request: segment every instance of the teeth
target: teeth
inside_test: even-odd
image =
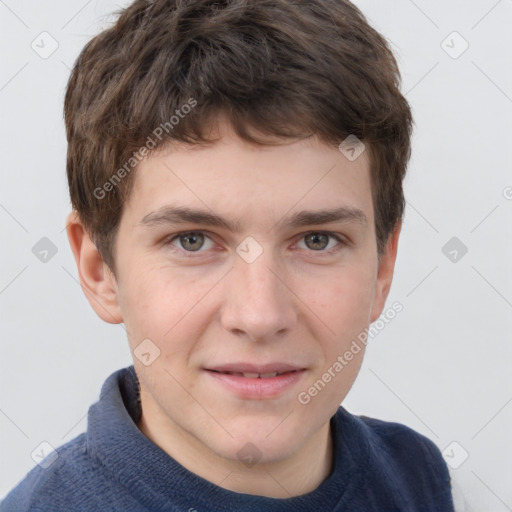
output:
[[[224,372],[215,370],[211,370],[217,373],[221,373],[235,376],[255,379],[260,378],[271,378],[282,375],[285,373],[291,373],[289,372],[270,372],[264,373],[240,372],[230,372],[232,371]]]
[[[271,378],[276,376],[278,372],[271,372],[267,373],[263,373],[261,374],[255,373],[242,373],[243,377],[248,378],[256,379],[259,378]]]

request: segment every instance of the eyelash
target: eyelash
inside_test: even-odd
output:
[[[304,240],[308,235],[315,234],[325,235],[335,240],[339,243],[334,247],[328,250],[319,250],[317,251],[309,249],[308,252],[315,253],[320,257],[333,255],[344,247],[348,245],[348,243],[338,235],[334,233],[325,231],[309,231],[309,232],[302,234],[298,241]],[[163,245],[168,246],[172,246],[172,242],[187,234],[200,234],[213,242],[210,236],[204,231],[185,231],[170,236],[164,241]],[[204,251],[201,250],[202,248],[197,251],[188,251],[182,248],[174,247],[178,251],[185,254],[189,258],[199,257]]]

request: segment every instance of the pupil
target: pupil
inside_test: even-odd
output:
[[[181,243],[184,249],[192,251],[196,251],[200,249],[203,245],[204,239],[203,235],[196,233],[192,233],[190,234],[186,234],[181,237]]]
[[[316,250],[320,250],[325,248],[328,244],[328,236],[324,234],[318,233],[314,233],[306,236],[306,245],[311,249]]]

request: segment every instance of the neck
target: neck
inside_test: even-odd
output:
[[[151,411],[151,402],[144,404],[142,416],[138,426],[144,435],[186,469],[210,482],[227,490],[235,492],[274,498],[288,498],[308,493],[316,489],[328,476],[331,471],[333,458],[333,446],[329,421],[299,448],[299,450],[285,459],[258,464],[248,467],[239,461],[220,456],[189,433],[183,430],[165,416],[155,411]]]

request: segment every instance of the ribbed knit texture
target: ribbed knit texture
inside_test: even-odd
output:
[[[58,459],[46,469],[36,466],[0,505],[1,512],[119,511],[240,512],[262,511],[277,512],[396,512],[453,512],[449,474],[438,448],[427,438],[400,424],[353,416],[341,406],[331,420],[334,437],[334,461],[332,473],[314,492],[288,499],[274,499],[231,492],[208,482],[187,470],[145,437],[136,426],[141,414],[137,379],[133,366],[112,374],[104,384],[99,401],[89,409],[87,431],[58,449]]]

